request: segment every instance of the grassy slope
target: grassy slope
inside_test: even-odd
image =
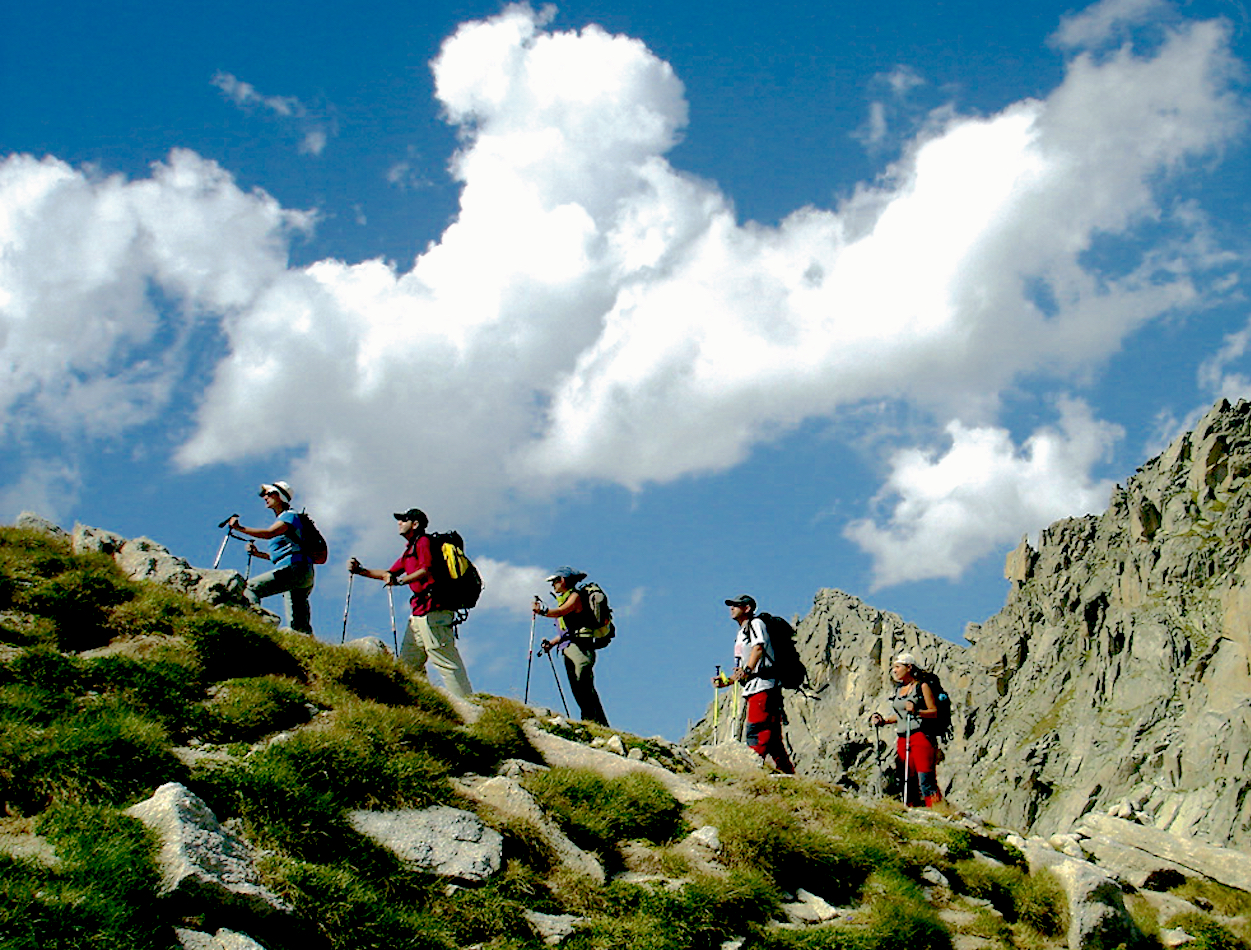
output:
[[[736,935],[761,948],[947,948],[953,938],[938,912],[972,894],[994,905],[965,913],[958,930],[983,937],[982,946],[1054,947],[1066,923],[1056,882],[1027,875],[1002,847],[949,823],[926,825],[902,820],[896,806],[861,802],[816,782],[700,776],[726,793],[683,809],[659,783],[641,775],[609,780],[585,771],[556,769],[527,778],[528,788],[575,840],[617,870],[626,862],[618,843],[633,840],[632,862],[685,882],[674,888],[614,882],[602,887],[560,869],[531,826],[484,813],[505,834],[505,869],[483,888],[448,890],[443,882],[406,869],[347,825],[345,809],[459,804],[449,776],[492,772],[503,758],[537,758],[518,724],[530,712],[508,701],[486,697],[479,722],[465,726],[442,695],[392,661],[278,632],[247,613],[203,607],[163,588],[125,580],[108,558],[73,556],[63,542],[17,529],[0,527],[0,804],[0,832],[37,832],[57,850],[55,866],[0,853],[0,948],[169,948],[175,925],[210,930],[232,921],[178,918],[179,910],[157,899],[154,842],[145,827],[121,812],[165,781],[181,781],[207,801],[221,819],[236,819],[265,854],[261,874],[296,910],[280,931],[252,930],[269,948],[537,948],[543,946],[525,922],[524,910],[578,915],[586,921],[565,946],[572,948],[715,948]],[[766,926],[788,893],[801,886],[855,912],[831,925],[794,930]],[[726,874],[699,871],[674,843],[703,823],[720,827]],[[921,890],[925,867],[941,870],[953,887]],[[975,847],[1008,859],[997,869],[972,859]],[[282,743],[264,741],[281,730],[290,734]]]

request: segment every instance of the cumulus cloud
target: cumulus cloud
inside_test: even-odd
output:
[[[999,393],[1026,374],[1059,386],[1110,356],[1141,324],[1205,299],[1224,264],[1192,239],[1195,221],[1160,200],[1166,178],[1216,150],[1241,128],[1225,27],[1213,21],[1178,24],[1148,53],[1077,54],[1056,91],[987,116],[940,115],[881,176],[834,209],[801,208],[775,228],[739,224],[727,196],[666,161],[688,122],[684,88],[672,69],[637,40],[599,30],[551,31],[549,14],[514,5],[493,18],[461,25],[432,63],[437,98],[463,143],[450,165],[462,191],[455,221],[406,270],[380,260],[285,266],[286,235],[306,221],[261,194],[245,194],[215,165],[178,152],[146,182],[95,181],[54,161],[10,158],[0,179],[0,315],[17,369],[0,383],[4,405],[25,398],[53,417],[45,392],[105,382],[141,417],[159,403],[168,356],[152,352],[162,320],[178,329],[209,314],[228,344],[179,461],[197,467],[290,448],[302,453],[293,474],[326,523],[391,534],[392,524],[367,527],[369,513],[419,503],[446,524],[486,527],[530,500],[598,479],[640,489],[648,484],[735,466],[757,443],[869,399],[910,400],[925,408],[953,442],[948,455],[900,454],[884,495],[901,499],[884,525],[862,520],[851,533],[875,559],[879,584],[914,576],[954,576],[993,539],[1016,539],[1025,520],[1080,510],[1099,489],[1085,479],[1106,429],[1070,407],[1058,430],[1038,433],[1018,450],[995,424]],[[959,485],[931,497],[910,476],[919,472],[979,480],[978,465],[990,465],[1002,512],[944,540],[947,513],[970,508]],[[1047,486],[1045,505],[1014,497],[1003,484],[1012,475]],[[1117,269],[1092,264],[1091,247],[1110,239],[1124,242]],[[186,304],[175,317],[146,303],[146,283]],[[258,403],[285,407],[280,428],[250,412]],[[67,341],[41,323],[88,328]],[[223,79],[235,97],[276,104]],[[36,242],[83,232],[67,249]],[[47,261],[62,262],[61,281],[43,276]]]
[[[1110,41],[1122,41],[1129,38],[1130,31],[1133,26],[1161,17],[1167,18],[1173,11],[1167,0],[1101,0],[1086,9],[1064,17],[1052,40],[1056,46],[1070,49],[1099,46]]]
[[[166,403],[175,378],[184,370],[184,342],[197,321],[248,310],[261,290],[286,272],[285,234],[309,226],[310,216],[283,210],[266,195],[242,193],[220,167],[187,151],[176,151],[144,181],[127,182],[118,176],[97,178],[54,160],[17,155],[0,162],[0,392],[0,435],[15,429],[49,427],[62,436],[111,434],[147,420]],[[181,301],[181,313],[162,313],[149,294],[152,286]]]
[[[337,133],[337,124],[332,117],[318,114],[296,97],[263,95],[251,84],[241,80],[232,74],[220,71],[213,76],[211,81],[229,101],[244,109],[260,109],[282,120],[290,120],[303,132],[298,151],[305,154],[321,155],[331,136]]]
[[[1064,402],[1058,427],[1038,430],[1018,450],[1008,430],[994,427],[969,427],[954,421],[945,428],[950,445],[944,454],[914,448],[900,451],[892,458],[890,475],[877,501],[893,505],[885,526],[866,518],[851,523],[844,533],[873,556],[873,589],[908,580],[937,577],[956,579],[970,563],[1059,518],[1101,510],[1106,506],[1113,481],[1091,481],[1089,471],[1124,433],[1118,427],[1096,421],[1084,403]]]

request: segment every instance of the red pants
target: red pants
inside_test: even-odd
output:
[[[912,731],[906,741],[905,736],[897,736],[897,753],[901,766],[907,762],[907,773],[904,778],[908,788],[907,800],[909,805],[920,805],[923,799],[927,807],[942,799],[936,778],[936,767],[937,747],[933,739],[922,731]]]
[[[771,756],[778,771],[789,774],[795,771],[785,747],[782,733],[783,711],[781,688],[769,689],[746,696],[746,717],[745,742],[761,757]]]

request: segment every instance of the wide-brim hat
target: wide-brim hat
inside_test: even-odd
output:
[[[283,497],[289,503],[292,498],[292,490],[287,482],[279,480],[272,483],[263,483],[260,487],[258,494],[261,496],[272,493],[276,493]]]

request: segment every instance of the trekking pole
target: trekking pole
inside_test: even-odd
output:
[[[905,750],[903,784],[902,801],[907,808],[908,800],[908,790],[910,759],[910,738],[911,724],[905,707],[903,714],[905,719],[906,728],[905,735]]]
[[[396,658],[399,654],[398,639],[392,592],[394,587],[391,584],[386,587],[388,598],[391,626],[393,634],[393,642]]]
[[[341,644],[345,643],[352,589],[355,574],[349,570],[349,578],[346,595],[341,640]]]
[[[551,666],[555,682],[567,717],[571,716],[569,711],[556,669],[551,655],[551,651],[547,650],[547,657]]]
[[[528,696],[534,647],[535,626],[537,615],[532,612],[527,657],[527,664],[525,686],[523,698],[523,703],[528,705]]]
[[[231,519],[238,515],[233,514],[219,524],[217,528],[227,528],[226,532],[222,540],[213,563],[213,569],[218,569],[223,554],[226,546],[229,540],[233,535],[232,531],[228,526]]]
[[[250,579],[250,571],[254,556],[250,546],[247,550],[247,561],[245,575],[244,579],[246,584]]]
[[[875,744],[874,744],[877,779],[876,784],[879,799],[884,797],[881,757],[880,726],[874,723],[875,735]]]
[[[721,670],[719,664],[716,668],[716,678],[714,682],[713,724],[712,729],[712,736],[713,744],[717,744],[718,719],[719,711],[719,699],[720,687],[716,684],[720,681],[721,675]]]

